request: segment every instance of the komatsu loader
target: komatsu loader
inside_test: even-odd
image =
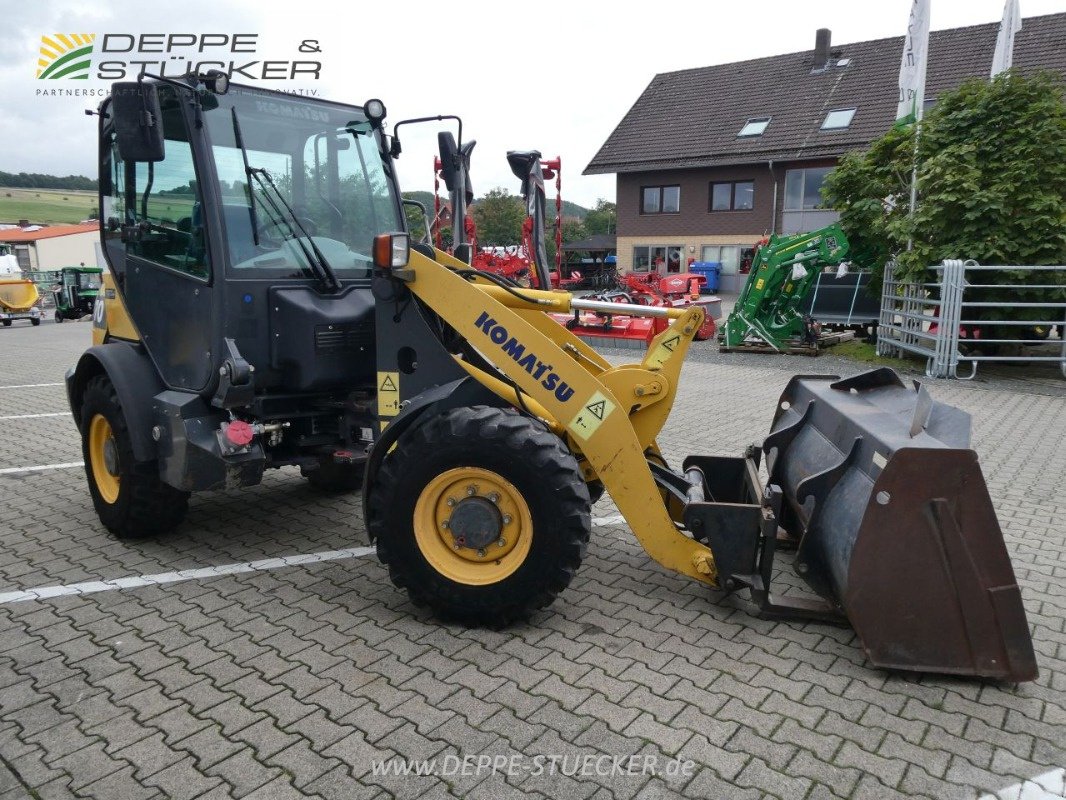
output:
[[[590,538],[592,502],[606,490],[647,553],[658,563],[718,591],[746,591],[762,616],[851,622],[874,666],[1026,681],[1037,674],[1023,603],[969,435],[969,417],[883,369],[849,378],[796,377],[784,391],[766,443],[737,456],[690,456],[677,468],[668,465],[655,441],[676,399],[684,355],[705,317],[701,307],[616,307],[563,292],[525,289],[409,238],[394,168],[399,123],[386,135],[382,102],[353,106],[233,85],[223,73],[210,73],[179,80],[147,77],[117,84],[99,109],[101,238],[109,273],[94,318],[94,343],[66,375],[70,406],[82,438],[89,492],[103,525],[122,538],[171,530],[185,516],[190,492],[257,485],[266,469],[290,465],[323,489],[360,489],[368,531],[395,584],[439,616],[472,625],[504,626],[550,604],[574,578]],[[638,364],[613,365],[548,316],[582,309],[669,318]],[[461,126],[439,138],[448,188],[470,186]],[[778,596],[770,590],[783,546],[795,546],[794,568],[814,590],[808,597]]]

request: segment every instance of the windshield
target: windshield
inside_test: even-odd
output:
[[[96,273],[78,273],[77,279],[78,287],[83,290],[98,290],[100,285],[100,275]]]
[[[309,274],[316,251],[340,277],[369,276],[373,238],[378,234],[402,229],[396,199],[385,171],[376,137],[362,112],[356,108],[266,94],[244,87],[233,87],[228,94],[217,97],[217,106],[203,109],[218,178],[231,268],[249,275],[261,270],[274,277],[287,274],[297,277]],[[270,180],[249,179],[248,169],[266,171]]]

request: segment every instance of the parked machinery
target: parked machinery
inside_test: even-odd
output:
[[[591,499],[606,490],[644,548],[660,565],[717,590],[747,590],[762,615],[852,622],[873,665],[1023,680],[1035,678],[1036,665],[1019,591],[968,433],[969,417],[883,369],[851,378],[796,378],[785,389],[767,442],[736,457],[692,456],[671,469],[655,443],[677,396],[683,358],[705,318],[704,308],[590,302],[565,292],[522,288],[426,245],[409,246],[393,164],[400,142],[385,134],[383,103],[349,106],[248,87],[226,94],[226,75],[211,73],[179,81],[147,78],[115,85],[99,116],[102,235],[115,290],[96,317],[95,341],[66,376],[72,412],[81,435],[89,489],[100,520],[120,537],[156,534],[180,523],[191,492],[258,484],[265,469],[295,464],[323,486],[341,489],[361,483],[367,529],[395,584],[442,616],[475,625],[503,626],[551,603],[572,579],[585,553],[591,529]],[[635,316],[672,320],[635,364],[612,365],[544,312],[618,311]],[[174,221],[155,204],[149,173],[200,175],[185,218]],[[821,599],[778,596],[771,591],[781,537],[797,542],[796,569]],[[442,153],[442,162],[463,151],[461,139]],[[463,187],[461,162],[452,178]]]
[[[51,290],[55,307],[54,317],[57,324],[67,320],[78,319],[92,314],[101,286],[102,267],[63,267],[57,273],[57,281]]]
[[[464,155],[459,156],[463,173],[463,197],[458,196],[461,188],[453,168],[450,177],[444,165],[450,161],[453,167],[457,161],[446,138],[449,134],[442,134],[442,155],[434,159],[434,202],[433,241],[438,249],[444,250],[440,181],[444,180],[449,192],[454,246],[448,249],[454,255],[458,245],[461,260],[467,261],[475,269],[496,274],[527,287],[546,288],[560,285],[562,244],[561,158],[544,160],[539,151],[508,151],[507,159],[512,171],[521,181],[520,193],[526,206],[526,216],[522,226],[520,245],[478,247],[476,222],[469,208],[474,195],[464,189],[469,184],[470,146]],[[556,249],[553,271],[549,269],[545,232],[547,223],[546,180],[553,179],[556,187],[554,233]],[[454,239],[456,229],[462,230],[462,239]]]
[[[850,249],[848,241],[839,225],[834,224],[815,231],[788,236],[773,235],[756,249],[748,277],[731,313],[723,327],[721,337],[723,347],[738,348],[750,342],[768,346],[777,352],[785,351],[793,343],[801,343],[811,338],[813,321],[802,309],[821,269],[839,265],[847,259]]]

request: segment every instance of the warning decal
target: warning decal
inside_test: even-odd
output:
[[[378,417],[393,417],[399,413],[399,372],[378,372]]]
[[[580,438],[586,440],[595,433],[603,422],[615,409],[615,403],[601,392],[597,391],[588,399],[568,426],[571,433]]]
[[[681,339],[680,335],[675,335],[666,339],[657,346],[648,360],[648,365],[653,368],[661,368],[671,355],[677,348],[680,343]]]

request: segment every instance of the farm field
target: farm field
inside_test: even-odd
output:
[[[16,223],[20,220],[28,220],[32,223],[46,223],[55,224],[80,222],[88,218],[98,205],[96,193],[90,191],[8,188],[0,187],[0,223]]]

